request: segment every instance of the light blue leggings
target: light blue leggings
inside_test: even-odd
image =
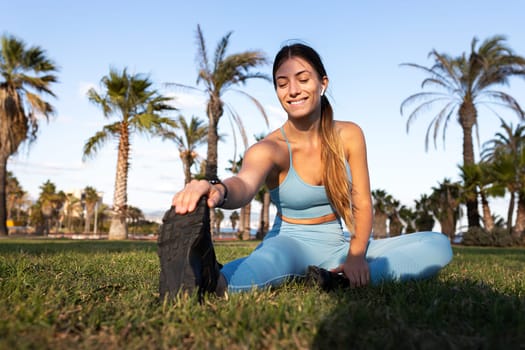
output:
[[[344,237],[340,222],[334,222],[318,225],[306,225],[288,224],[277,219],[272,229],[265,238],[250,255],[225,264],[221,271],[228,282],[228,291],[233,292],[247,291],[256,288],[275,287],[292,277],[305,276],[308,265],[314,265],[329,269],[335,268],[346,260],[350,242]],[[402,281],[412,279],[423,279],[433,276],[452,260],[452,251],[448,237],[438,232],[418,232],[385,239],[370,240],[366,255],[369,266],[371,285],[378,284],[383,281]]]

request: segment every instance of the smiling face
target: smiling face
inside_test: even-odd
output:
[[[285,59],[276,71],[274,76],[277,95],[280,102],[290,118],[307,118],[312,119],[320,117],[321,105],[321,97],[322,91],[328,86],[328,77],[324,77],[320,78],[319,75],[309,62],[300,57],[294,56]]]

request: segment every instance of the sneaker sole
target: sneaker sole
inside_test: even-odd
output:
[[[307,285],[312,286],[316,286],[321,289],[328,292],[336,289],[349,287],[349,280],[345,277],[341,275],[316,266],[309,266],[307,270],[306,279]]]
[[[175,214],[175,208],[173,207],[165,213],[162,224],[159,230],[158,243],[158,254],[160,261],[160,272],[159,289],[160,299],[163,300],[167,297],[171,299],[175,297],[179,292],[185,292],[191,295],[200,286],[202,277],[200,269],[200,264],[195,264],[195,257],[192,256],[192,248],[201,237],[203,229],[206,230],[204,225],[209,222],[209,210],[206,203],[206,199],[202,198],[199,202],[196,208],[193,212],[183,215]]]

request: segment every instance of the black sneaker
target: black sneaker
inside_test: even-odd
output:
[[[210,222],[209,209],[206,202],[206,197],[202,197],[193,212],[182,215],[175,214],[175,208],[173,207],[165,213],[158,237],[158,254],[160,261],[160,279],[159,284],[160,300],[163,301],[167,296],[170,300],[180,292],[194,293],[197,288],[200,302],[205,292],[215,292],[220,273],[220,265],[217,263],[210,231]]]
[[[332,291],[338,288],[348,288],[350,284],[348,279],[342,274],[335,273],[320,267],[316,266],[309,266],[307,271],[306,278],[306,285],[316,286],[325,291]]]

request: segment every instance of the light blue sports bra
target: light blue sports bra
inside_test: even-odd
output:
[[[286,217],[296,219],[315,218],[334,213],[335,212],[326,194],[325,187],[311,185],[303,181],[294,169],[293,164],[291,147],[289,142],[282,127],[280,129],[287,144],[290,159],[289,162],[290,164],[288,172],[283,182],[275,188],[270,190],[270,195],[272,202],[276,205],[278,213]],[[351,180],[351,171],[347,163],[347,169],[349,180]]]

